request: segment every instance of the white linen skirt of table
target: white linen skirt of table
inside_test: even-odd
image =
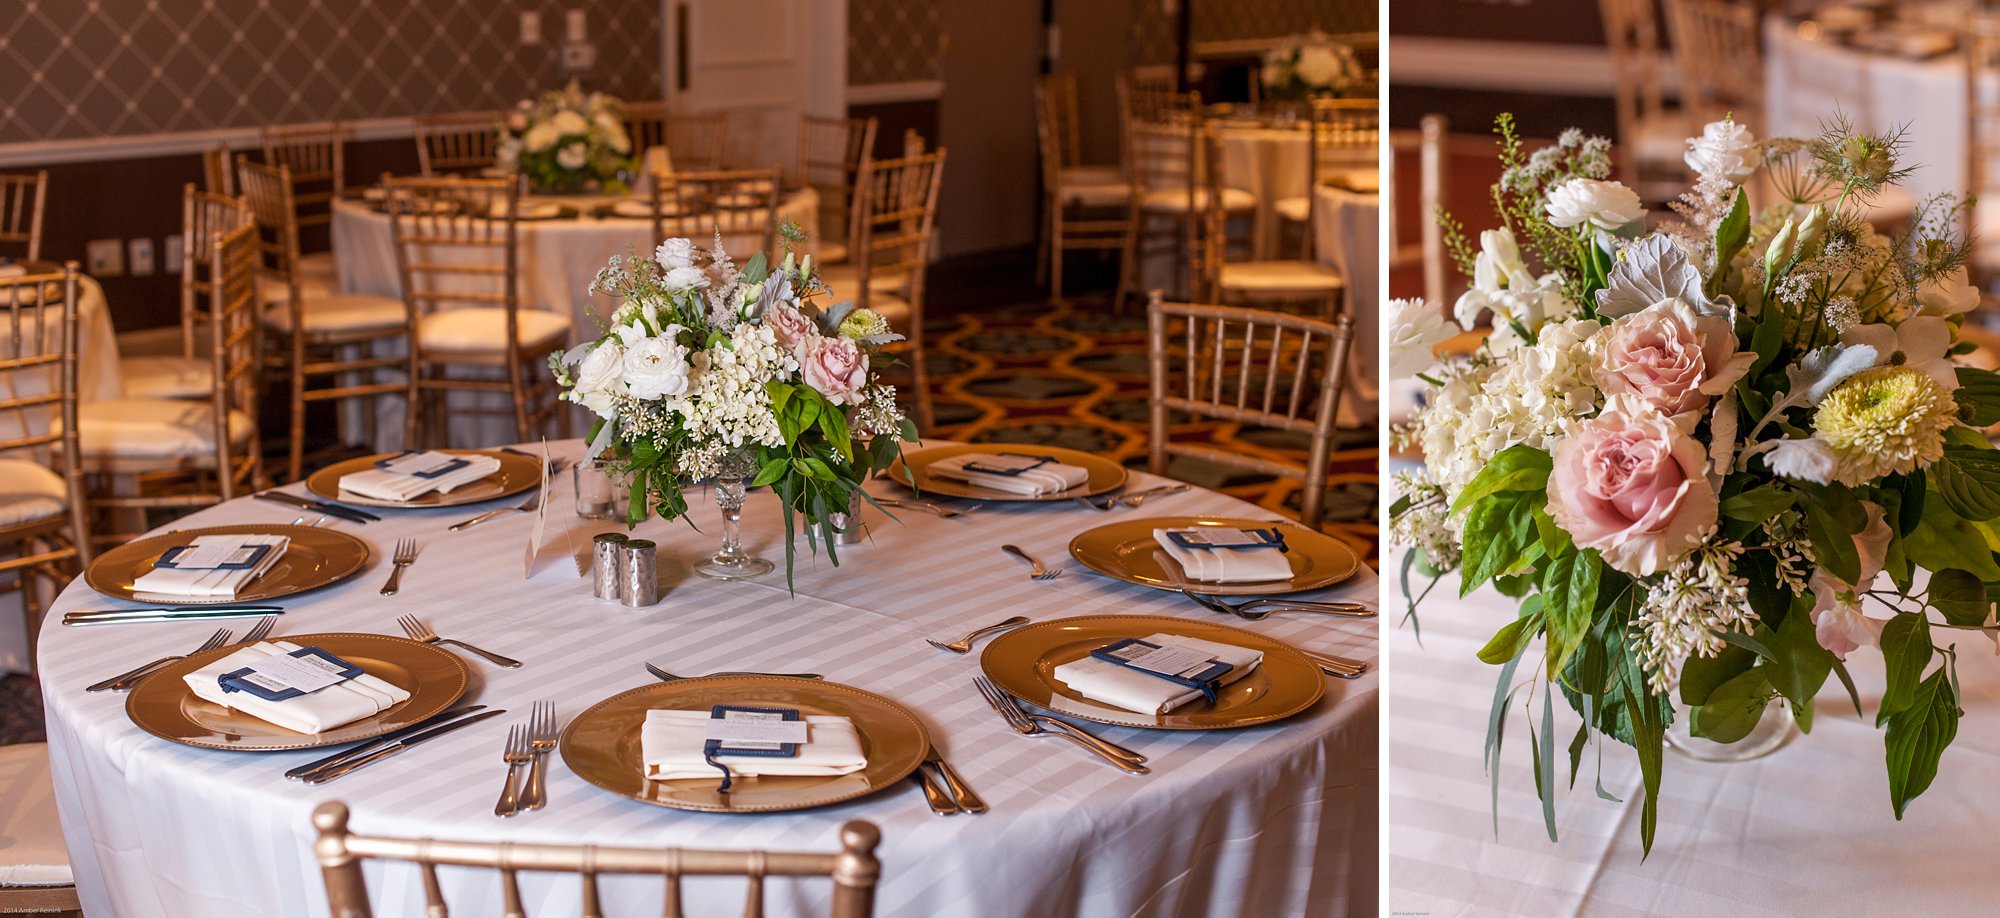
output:
[[[1344,426],[1373,421],[1378,405],[1377,381],[1379,320],[1381,308],[1378,270],[1380,195],[1356,193],[1324,184],[1314,190],[1316,201],[1314,233],[1319,260],[1340,272],[1345,281],[1344,307],[1354,319],[1354,341],[1342,408]]]
[[[1986,639],[1963,632],[1937,632],[1938,642],[1958,645],[1965,715],[1933,785],[1896,821],[1886,782],[1882,732],[1872,725],[1884,680],[1880,652],[1866,647],[1847,660],[1869,719],[1860,721],[1836,678],[1815,699],[1814,730],[1761,760],[1709,764],[1666,752],[1656,844],[1642,863],[1638,823],[1642,792],[1636,759],[1629,747],[1602,740],[1602,784],[1624,803],[1599,800],[1592,789],[1599,755],[1587,749],[1574,789],[1564,789],[1557,803],[1558,844],[1545,834],[1529,761],[1527,724],[1518,705],[1512,711],[1499,784],[1497,837],[1481,755],[1498,668],[1477,661],[1476,652],[1514,613],[1511,602],[1487,590],[1460,601],[1455,578],[1439,585],[1420,608],[1422,645],[1408,626],[1388,636],[1395,724],[1390,749],[1390,892],[1385,908],[1399,914],[1479,916],[1621,915],[1724,915],[1739,918],[1816,915],[1920,915],[1944,918],[1992,914],[1991,860],[1972,839],[1987,838],[2000,820],[2000,802],[1990,790],[2000,782],[2000,665]],[[1577,729],[1577,716],[1558,701],[1554,733],[1564,745]],[[1383,603],[1399,610],[1403,601],[1390,590]]]
[[[605,295],[587,293],[593,279],[611,258],[632,252],[648,256],[660,240],[651,239],[650,223],[643,219],[608,217],[521,222],[519,226],[519,293],[523,307],[569,313],[573,321],[572,344],[595,337],[617,303]],[[339,288],[349,292],[398,297],[402,296],[389,217],[357,201],[341,201],[334,206],[332,230]],[[469,447],[508,442],[516,437],[511,417],[476,416],[454,411],[449,426],[449,446]],[[780,205],[778,219],[798,224],[811,239],[818,236],[818,193],[809,187],[789,192]],[[400,450],[404,439],[403,406],[399,399],[378,400],[375,450]],[[453,392],[450,404],[507,408],[505,395],[475,392]],[[725,237],[725,250],[745,260],[762,246],[761,239]],[[353,401],[342,412],[343,431],[361,430],[363,402]],[[578,408],[571,413],[572,433],[586,431],[590,415]],[[705,247],[713,243],[712,236],[695,242]]]
[[[972,689],[979,658],[942,653],[922,643],[1021,613],[1037,618],[1129,612],[1228,622],[1314,649],[1372,662],[1378,654],[1375,621],[1283,613],[1257,623],[1223,620],[1176,596],[1099,577],[1063,559],[1071,536],[1113,518],[1066,503],[992,505],[953,521],[912,513],[895,523],[867,510],[873,541],[842,550],[842,568],[802,554],[793,599],[779,577],[729,585],[688,576],[686,567],[715,548],[719,518],[705,494],[691,495],[700,531],[652,520],[638,534],[660,541],[667,591],[659,606],[638,610],[594,602],[561,555],[565,528],[578,540],[612,527],[575,518],[569,488],[556,488],[550,510],[554,543],[534,577],[520,580],[519,560],[530,520],[517,515],[455,534],[444,528],[471,510],[408,511],[369,526],[339,525],[374,544],[378,558],[355,580],[288,601],[276,635],[326,631],[395,632],[394,616],[413,612],[442,633],[525,659],[520,670],[501,670],[467,656],[476,677],[466,697],[511,713],[318,788],[287,781],[280,773],[319,753],[241,754],[181,747],[146,735],[126,719],[121,695],[85,693],[82,687],[144,659],[184,651],[214,628],[191,623],[44,630],[42,670],[53,769],[65,832],[86,911],[98,916],[326,915],[308,815],[323,800],[347,801],[359,832],[446,838],[831,851],[843,820],[865,818],[882,827],[884,866],[876,913],[883,916],[1375,915],[1378,677],[1327,681],[1325,700],[1289,721],[1238,730],[1177,733],[1102,726],[1103,736],[1149,755],[1154,774],[1126,776],[1067,744],[1013,735]],[[993,807],[986,816],[935,817],[912,786],[813,811],[737,817],[665,810],[600,792],[552,759],[548,809],[505,821],[493,817],[505,725],[522,719],[531,700],[552,699],[563,721],[606,696],[647,683],[647,659],[684,674],[728,669],[807,670],[893,698],[920,714],[939,748]],[[367,867],[380,915],[420,913],[419,874],[403,865]],[[455,914],[497,914],[499,887],[490,872],[442,873]],[[577,914],[573,878],[524,874],[525,905],[537,917]],[[1198,489],[1123,515],[1268,513],[1235,499]],[[767,893],[771,915],[822,914],[831,889],[822,881],[778,884]],[[772,559],[783,554],[773,503],[760,491],[747,511],[746,545]],[[396,598],[379,597],[384,548],[401,536],[425,543]],[[625,914],[658,913],[657,881],[605,880],[606,909]],[[176,525],[290,520],[290,510],[242,499],[198,514]],[[690,881],[691,914],[730,914],[740,907],[741,883]],[[998,545],[1008,542],[1072,570],[1054,582],[1034,582]],[[1374,603],[1378,580],[1366,571],[1321,595]],[[76,583],[53,611],[122,606]],[[580,441],[557,444],[575,457]]]
[[[123,397],[116,334],[101,287],[93,278],[79,275],[79,398],[83,401],[109,400]],[[21,596],[17,591],[0,595],[0,674],[29,671]],[[19,374],[0,375],[0,400],[46,394],[57,384],[53,375],[35,382]],[[17,412],[0,413],[0,441],[27,435]],[[45,420],[36,419],[31,426],[43,431]]]

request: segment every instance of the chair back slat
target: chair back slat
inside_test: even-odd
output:
[[[773,252],[781,181],[779,167],[765,169],[720,171],[681,171],[651,176],[653,236],[656,241],[681,236],[705,247],[719,234],[733,241],[726,247],[731,250]],[[746,236],[754,240],[746,250],[740,241]]]
[[[675,169],[703,169],[712,170],[724,168],[728,128],[727,117],[722,114],[693,114],[671,112],[666,102],[632,102],[625,105],[625,125],[632,144],[633,155],[642,159],[649,148],[663,146],[668,150]]]
[[[582,875],[587,915],[595,908],[595,875],[604,873],[664,876],[667,883],[664,914],[669,918],[681,917],[680,881],[683,876],[741,876],[752,881],[746,907],[752,915],[762,915],[762,881],[765,876],[828,877],[836,885],[830,918],[868,918],[881,866],[873,853],[880,840],[879,831],[869,823],[852,820],[841,827],[842,850],[831,854],[615,847],[403,839],[360,835],[348,831],[348,807],[336,801],[321,804],[312,815],[317,834],[313,851],[320,864],[333,918],[367,918],[372,914],[361,862],[372,859],[479,867],[500,871],[506,915],[523,915],[517,877],[520,872],[562,872]]]
[[[238,457],[230,428],[231,417],[243,417],[254,426],[258,413],[258,396],[261,385],[260,314],[261,302],[257,285],[260,256],[256,226],[247,220],[230,229],[213,231],[210,246],[210,346],[213,369],[212,401],[217,484],[220,497],[225,501],[255,489],[262,477],[261,450],[253,433]]]
[[[862,210],[859,244],[850,248],[857,270],[857,291],[835,291],[837,296],[852,296],[859,305],[869,307],[873,287],[887,287],[871,283],[877,277],[896,279],[896,293],[910,304],[913,324],[921,321],[921,306],[946,152],[943,148],[928,154],[870,162],[858,205]]]
[[[1640,125],[1662,114],[1665,108],[1661,77],[1659,25],[1654,0],[1598,0],[1615,76],[1614,99],[1620,137],[1630,139],[1638,136]]]
[[[517,341],[518,284],[517,280],[519,181],[515,179],[474,179],[454,177],[384,178],[402,289],[413,319],[444,304],[500,306],[507,310],[508,341]]]
[[[199,190],[191,183],[184,186],[182,237],[185,246],[179,289],[181,300],[182,356],[191,360],[199,356],[201,341],[196,328],[211,317],[208,308],[214,287],[212,268],[213,241],[219,233],[230,233],[243,226],[254,224],[254,217],[243,199],[215,192]],[[261,250],[253,240],[253,259],[262,260]]]
[[[1966,238],[1975,238],[1982,223],[1979,213],[2000,195],[2000,82],[1992,78],[2000,69],[2000,16],[1992,13],[1974,13],[1960,36],[1967,101],[1966,121],[1968,185],[1964,192],[1974,197],[1977,205],[1963,209],[1961,230]],[[1981,239],[1978,243],[1983,250],[1991,244]]]
[[[13,454],[61,472],[66,492],[70,546],[42,559],[53,562],[71,555],[86,567],[93,557],[81,469],[78,400],[79,335],[81,306],[77,263],[68,262],[61,271],[24,275],[0,280],[0,374],[0,455]],[[36,620],[28,620],[32,660]]]
[[[236,196],[235,179],[231,149],[225,141],[213,147],[206,148],[201,152],[203,171],[203,191],[225,196]]]
[[[288,166],[253,162],[246,156],[238,156],[238,181],[245,201],[259,229],[259,244],[264,270],[296,291],[297,285],[296,267],[300,256],[299,231],[294,180]]]
[[[1304,479],[1301,521],[1316,527],[1322,514],[1331,447],[1353,334],[1351,317],[1344,315],[1333,321],[1252,308],[1168,302],[1155,290],[1149,304],[1149,365],[1151,385],[1149,468],[1164,474],[1169,456],[1180,455],[1266,474],[1285,475]],[[1283,457],[1270,450],[1251,455],[1199,444],[1172,442],[1167,435],[1172,411],[1196,417],[1271,428],[1307,436],[1305,461]],[[1175,323],[1179,323],[1180,353],[1174,352]],[[1296,333],[1296,346],[1287,346],[1286,331]],[[1273,410],[1283,385],[1283,411]],[[1261,390],[1261,398],[1253,402],[1251,393]]]
[[[822,231],[836,227],[843,234],[838,241],[850,242],[858,237],[858,212],[853,205],[858,182],[867,162],[872,159],[879,119],[827,118],[802,114],[799,133],[798,181],[816,190]]]
[[[345,192],[344,148],[348,128],[341,122],[320,123],[263,128],[262,134],[263,158],[267,165],[281,165],[289,168],[291,181],[302,188],[296,189],[293,197],[294,219],[300,226],[316,226],[330,224],[332,202]]]
[[[1762,58],[1759,5],[1727,0],[1664,0],[1671,40],[1679,69],[1679,88],[1684,107],[1695,115],[1694,123],[1706,123],[1731,113],[1739,124],[1762,124],[1764,72]]]
[[[1424,296],[1428,302],[1446,303],[1446,261],[1442,227],[1436,216],[1445,206],[1447,121],[1443,115],[1433,114],[1422,117],[1418,131],[1392,131],[1390,139],[1391,153],[1382,163],[1382,208],[1387,220],[1387,236],[1391,267],[1420,262],[1423,272]],[[1414,154],[1418,160],[1417,209],[1420,238],[1415,241],[1405,241],[1399,231],[1400,215],[1396,197],[1402,192],[1396,178],[1396,164],[1399,157]]]
[[[20,175],[0,173],[0,243],[18,244],[17,257],[32,261],[40,258],[48,176],[45,169]]]
[[[477,112],[419,116],[413,119],[413,134],[417,149],[421,174],[427,176],[474,173],[493,167],[496,163],[499,139],[505,126],[500,112]]]

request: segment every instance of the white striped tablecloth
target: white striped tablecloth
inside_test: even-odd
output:
[[[749,584],[678,578],[660,604],[640,611],[594,601],[557,548],[525,583],[520,564],[530,519],[518,514],[455,534],[444,527],[479,510],[392,511],[382,523],[338,525],[371,543],[377,556],[356,579],[288,602],[276,634],[328,631],[396,632],[395,616],[414,612],[438,631],[526,661],[514,671],[465,657],[476,676],[467,697],[511,712],[317,788],[285,780],[281,773],[321,752],[250,754],[186,748],[145,735],[125,718],[122,696],[84,693],[83,686],[165,653],[183,653],[215,627],[202,622],[63,628],[60,612],[120,606],[75,583],[53,608],[40,650],[57,795],[84,905],[92,916],[325,915],[308,816],[320,801],[347,801],[358,833],[560,843],[834,850],[841,822],[865,818],[883,829],[879,916],[1374,915],[1377,901],[1377,677],[1328,681],[1325,700],[1290,721],[1233,731],[1178,732],[1092,726],[1151,757],[1152,776],[1126,776],[1068,744],[1014,735],[972,689],[978,655],[954,656],[925,645],[1013,615],[1164,614],[1215,622],[1218,617],[1176,596],[1115,581],[1080,568],[1065,555],[1072,535],[1111,519],[1200,513],[1268,518],[1266,511],[1199,489],[1107,515],[1071,503],[994,505],[951,521],[912,511],[893,523],[868,510],[874,541],[843,549],[840,569],[800,552],[796,599],[787,597],[781,572]],[[920,714],[942,752],[993,807],[985,816],[934,817],[913,785],[809,812],[730,816],[667,810],[609,795],[551,760],[548,809],[501,821],[490,813],[504,774],[499,755],[505,730],[537,699],[552,699],[564,719],[605,697],[648,682],[645,660],[688,675],[720,670],[811,671],[894,699]],[[1309,648],[1372,662],[1378,657],[1375,621],[1283,613],[1244,626]],[[704,493],[693,493],[695,523],[649,521],[637,534],[660,541],[663,571],[705,558],[719,542],[720,519]],[[368,867],[379,914],[420,914],[419,875],[403,865]],[[493,873],[443,871],[454,914],[499,914],[499,886]],[[535,916],[577,915],[574,876],[523,875],[525,902]],[[780,561],[782,530],[769,494],[757,493],[745,513],[747,546]],[[242,499],[192,516],[179,525],[291,521],[297,510]],[[824,914],[829,882],[780,883],[766,893],[773,914]],[[605,880],[607,911],[659,914],[660,886],[650,879]],[[689,881],[691,914],[730,914],[740,909],[741,881]],[[394,598],[377,595],[396,538],[416,537],[424,549]],[[581,543],[612,525],[576,519],[567,482],[553,489],[554,541],[566,525]],[[1036,582],[998,547],[1006,542],[1070,569],[1056,581]],[[1366,571],[1319,596],[1375,602],[1376,579]]]
[[[1880,653],[1869,647],[1851,655],[1848,664],[1869,719],[1861,721],[1836,677],[1816,698],[1813,731],[1760,760],[1709,764],[1666,752],[1655,845],[1642,863],[1639,833],[1640,775],[1632,748],[1608,741],[1603,744],[1602,786],[1625,803],[1601,801],[1592,786],[1597,754],[1588,748],[1575,787],[1562,790],[1557,800],[1558,843],[1549,842],[1534,789],[1526,714],[1517,698],[1503,748],[1496,840],[1490,786],[1480,761],[1498,668],[1477,661],[1475,653],[1513,614],[1511,601],[1486,588],[1461,601],[1455,577],[1440,583],[1419,610],[1421,646],[1409,625],[1397,626],[1405,607],[1392,577],[1382,602],[1389,624],[1389,884],[1387,913],[1408,916],[1742,916],[1979,916],[1995,914],[2000,885],[1993,872],[1992,840],[2000,815],[2000,664],[1988,639],[1966,632],[1935,631],[1937,643],[1958,645],[1965,714],[1933,785],[1896,821],[1889,797],[1881,732],[1872,726],[1884,683]],[[1560,701],[1555,706],[1559,782],[1567,785],[1568,745],[1580,719]]]

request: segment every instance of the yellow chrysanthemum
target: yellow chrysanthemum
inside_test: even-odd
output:
[[[1819,406],[1813,422],[1819,438],[1829,445],[1838,462],[1834,478],[1845,485],[1862,485],[1895,473],[1904,473],[1929,465],[1942,457],[1944,431],[1956,422],[1956,405],[1951,394],[1924,372],[1904,366],[1880,366],[1857,373],[1830,391]]]

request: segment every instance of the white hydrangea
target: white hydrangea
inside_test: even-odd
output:
[[[1571,319],[1543,326],[1536,345],[1513,349],[1503,362],[1458,373],[1434,393],[1422,420],[1424,454],[1435,481],[1453,499],[1495,454],[1518,443],[1549,451],[1568,431],[1572,423],[1595,413],[1601,394],[1593,382],[1595,338],[1603,326],[1593,319]]]
[[[793,357],[778,345],[772,330],[762,325],[740,324],[731,332],[729,344],[709,349],[709,365],[701,374],[684,410],[687,427],[698,438],[721,442],[737,448],[748,445],[782,446],[784,442],[766,388],[766,382],[796,373],[799,367]]]

